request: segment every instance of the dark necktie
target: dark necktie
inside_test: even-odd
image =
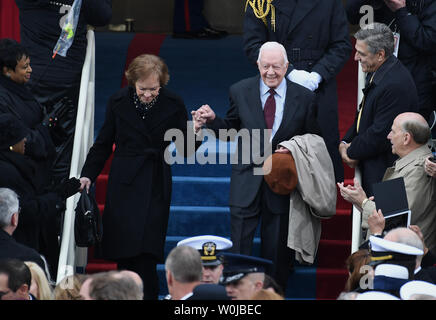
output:
[[[276,104],[274,96],[275,92],[274,89],[270,89],[269,92],[270,94],[265,103],[264,108],[264,114],[266,126],[268,129],[272,129],[274,121],[276,108]]]

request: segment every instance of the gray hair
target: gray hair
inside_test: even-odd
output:
[[[171,250],[166,260],[165,265],[165,269],[169,271],[173,274],[175,280],[182,283],[188,283],[197,281],[201,281],[202,275],[202,263],[200,253],[195,249],[191,247],[181,245],[183,246],[178,246]]]
[[[402,124],[402,130],[411,134],[415,142],[420,145],[424,145],[428,142],[431,137],[431,131],[427,123],[423,123],[423,122],[412,119],[408,120],[405,120]]]
[[[364,41],[367,45],[369,50],[373,55],[380,51],[384,50],[386,58],[392,56],[394,51],[394,40],[393,33],[387,25],[380,23],[372,23],[357,32],[354,37],[358,40]]]
[[[3,228],[10,225],[12,216],[13,214],[18,212],[19,208],[19,203],[17,194],[12,190],[8,188],[0,188],[0,227]]]
[[[265,42],[260,48],[257,61],[258,62],[260,61],[262,52],[266,50],[280,50],[283,56],[285,65],[287,62],[288,64],[288,59],[286,50],[284,46],[277,42],[272,41],[268,42]]]
[[[92,275],[91,277],[92,279],[89,286],[89,294],[92,299],[97,300],[142,300],[143,296],[143,292],[141,289],[133,279],[127,276],[117,276],[117,271],[109,271]]]

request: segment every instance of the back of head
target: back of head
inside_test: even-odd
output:
[[[116,271],[111,271],[93,275],[92,280],[89,286],[89,294],[92,299],[97,300],[142,300],[143,293],[139,287],[136,283],[132,278],[123,276],[123,277],[116,276]]]
[[[397,116],[399,120],[401,125],[401,129],[405,132],[409,133],[412,137],[413,141],[418,145],[424,145],[428,143],[429,139],[431,139],[431,131],[428,123],[423,116],[417,113],[408,112],[407,113],[403,113]]]
[[[271,290],[265,289],[261,289],[257,291],[256,291],[251,298],[251,300],[284,300],[283,296],[282,296],[275,292]]]
[[[395,242],[400,243],[423,250],[424,250],[424,246],[422,241],[419,237],[415,232],[408,228],[396,228],[391,230],[385,235],[384,239],[387,240]]]
[[[15,40],[5,38],[0,40],[0,74],[2,74],[4,66],[9,69],[15,70],[18,61],[19,61],[24,57],[29,57],[29,54],[26,48]]]
[[[370,52],[374,54],[384,49],[386,59],[393,55],[394,49],[394,38],[392,32],[388,26],[384,24],[380,23],[373,23],[366,26],[360,30],[355,34],[355,38],[362,41],[366,43]]]
[[[202,277],[202,263],[200,253],[195,249],[189,246],[182,245],[176,247],[172,249],[167,258],[165,264],[165,269],[171,272],[175,280],[182,283],[190,283],[194,282],[201,281]]]
[[[27,294],[29,289],[31,285],[31,273],[29,269],[26,264],[22,261],[17,259],[2,259],[0,262],[0,275],[3,274],[8,277],[8,286],[10,290],[15,294],[19,289],[24,288],[24,293]]]
[[[12,216],[13,214],[18,212],[19,208],[19,203],[17,194],[12,190],[8,188],[0,188],[0,228],[4,228],[10,225]]]
[[[39,265],[34,262],[30,261],[26,261],[25,263],[28,267],[31,272],[32,279],[31,283],[30,292],[32,294],[39,300],[52,300],[53,298],[52,288],[43,269]]]
[[[355,290],[359,287],[359,283],[361,278],[366,272],[362,268],[363,266],[368,265],[371,261],[371,257],[369,251],[365,249],[360,249],[352,254],[348,257],[345,263],[348,271],[349,272],[349,276],[346,283],[344,291],[347,292]]]
[[[53,292],[54,300],[81,300],[82,298],[80,295],[80,289],[83,282],[84,282],[87,276],[79,274],[75,274],[73,275],[67,276],[58,283],[55,288]]]

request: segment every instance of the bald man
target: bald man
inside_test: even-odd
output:
[[[424,236],[425,243],[431,251],[436,250],[436,216],[435,212],[436,196],[436,180],[427,175],[424,169],[425,160],[432,155],[427,143],[430,138],[430,129],[427,122],[419,113],[407,112],[398,115],[394,120],[390,131],[387,137],[391,143],[392,153],[398,155],[399,159],[394,162],[393,166],[388,168],[384,174],[383,181],[402,177],[404,180],[409,207],[411,211],[411,224],[419,226]],[[355,181],[354,186],[349,185],[345,187],[342,182],[338,184],[341,194],[345,200],[349,201],[359,209],[362,213],[362,229],[368,229],[368,217],[373,214],[376,207],[375,203],[372,198],[368,199],[365,193],[359,184]]]

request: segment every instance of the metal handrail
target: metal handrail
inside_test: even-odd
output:
[[[95,72],[95,38],[93,30],[88,30],[87,35],[87,47],[85,59],[82,71],[75,130],[74,141],[71,163],[70,173],[69,177],[79,177],[81,168],[82,168],[89,150],[93,143],[94,136]],[[67,276],[73,275],[78,269],[86,267],[87,259],[87,248],[80,248],[75,245],[74,231],[75,207],[81,194],[77,194],[68,198],[66,202],[66,209],[64,217],[63,227],[56,283],[58,283]]]

